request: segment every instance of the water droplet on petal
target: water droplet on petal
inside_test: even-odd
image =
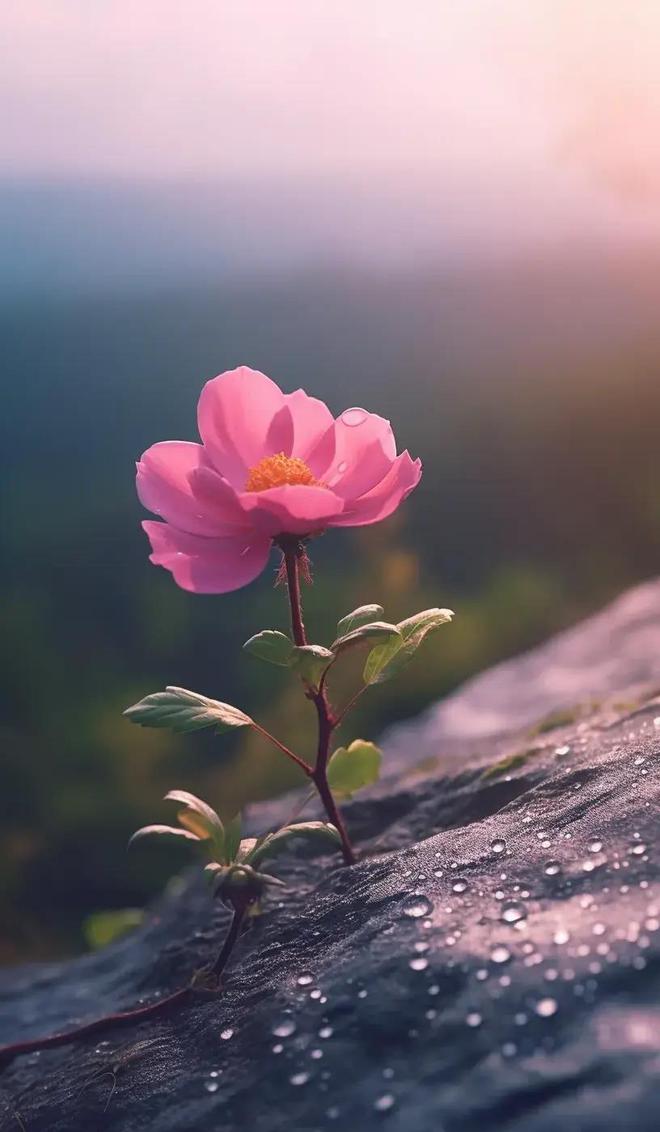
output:
[[[357,427],[361,425],[367,420],[368,412],[361,408],[354,407],[346,410],[341,414],[341,419],[344,424],[349,427]]]

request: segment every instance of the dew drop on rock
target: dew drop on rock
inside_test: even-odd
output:
[[[569,942],[570,938],[570,934],[567,929],[563,928],[559,928],[554,934],[553,939],[555,944],[559,945],[563,945]]]
[[[558,875],[561,871],[561,863],[557,860],[554,859],[547,861],[544,867],[544,873],[549,876],[553,876]]]
[[[222,1030],[220,1034],[220,1038],[224,1041],[229,1041],[232,1037],[234,1032],[232,1028],[227,1028]]]
[[[377,1098],[373,1106],[375,1111],[383,1113],[390,1111],[394,1106],[396,1102],[394,1097],[391,1093],[386,1093]]]
[[[557,1012],[558,1006],[557,1002],[554,998],[548,997],[539,1000],[536,1004],[535,1009],[536,1013],[541,1017],[551,1017]]]
[[[290,1083],[295,1086],[303,1086],[309,1081],[310,1077],[309,1073],[303,1071],[293,1074],[289,1079]]]
[[[602,852],[603,845],[602,841],[598,840],[594,840],[588,845],[589,852],[596,853]]]
[[[452,891],[455,893],[461,893],[465,892],[468,888],[468,884],[466,880],[460,878],[455,881],[452,885]]]
[[[482,1021],[482,1016],[477,1012],[469,1012],[466,1017],[466,1023],[470,1028],[475,1028],[481,1025]]]
[[[503,964],[507,962],[511,959],[511,954],[508,948],[502,945],[496,945],[491,952],[491,960],[497,964]]]
[[[297,978],[297,984],[300,986],[307,986],[312,984],[314,980],[314,976],[308,972],[302,972]]]
[[[646,845],[642,843],[637,843],[630,848],[630,853],[634,855],[643,855],[646,851]]]
[[[333,1032],[332,1027],[328,1026],[323,1026],[319,1031],[319,1037],[323,1039],[328,1039],[332,1036]]]
[[[493,852],[498,854],[504,852],[506,849],[506,844],[505,839],[497,838],[492,840],[490,844],[490,848]]]
[[[526,909],[522,904],[516,901],[508,901],[502,906],[501,919],[507,923],[515,923],[526,918]]]
[[[291,1019],[284,1019],[274,1027],[272,1032],[276,1037],[285,1038],[290,1036],[296,1031],[296,1023]]]
[[[428,965],[428,958],[421,956],[410,959],[409,966],[413,971],[422,971],[427,969]]]
[[[219,1083],[216,1081],[207,1081],[204,1087],[208,1093],[212,1094],[218,1091],[219,1087]]]
[[[403,905],[403,914],[411,918],[420,918],[428,915],[432,909],[432,903],[422,894],[415,894],[406,899]]]

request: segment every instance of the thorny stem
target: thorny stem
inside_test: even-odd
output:
[[[327,773],[331,739],[338,722],[329,703],[325,683],[322,679],[318,689],[309,688],[308,695],[316,707],[318,722],[318,740],[316,761],[311,775],[329,819],[339,832],[344,860],[347,865],[352,865],[357,861],[341,815],[328,782]],[[305,553],[302,543],[295,538],[281,539],[279,544],[283,554],[290,607],[293,639],[297,646],[303,646],[308,643],[303,620],[300,581],[300,561]]]
[[[196,985],[194,977],[192,982],[169,995],[147,1005],[120,1012],[105,1015],[93,1021],[47,1037],[26,1040],[0,1046],[0,1069],[18,1056],[44,1049],[55,1048],[73,1043],[80,1039],[97,1033],[110,1026],[137,1025],[143,1020],[183,1005],[194,997],[198,989],[206,989],[203,981]],[[207,974],[219,981],[237,941],[248,906],[247,902],[235,908],[229,930],[218,956]]]

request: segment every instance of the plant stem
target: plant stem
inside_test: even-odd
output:
[[[312,777],[312,768],[303,760],[281,742],[263,727],[254,721],[252,721],[252,727],[265,738],[278,748],[302,769],[307,776]]]
[[[233,917],[227,935],[220,951],[213,965],[210,970],[210,973],[219,979],[224,970],[239,936],[243,921],[249,905],[246,903],[243,905],[234,906]]]
[[[0,1047],[0,1066],[10,1062],[16,1057],[43,1049],[54,1048],[74,1043],[79,1039],[95,1034],[110,1026],[136,1025],[146,1018],[150,1018],[171,1008],[180,1006],[191,1000],[197,991],[192,983],[167,996],[147,1005],[120,1012],[105,1015],[93,1021],[47,1037],[26,1040],[6,1045]],[[238,938],[248,904],[235,908],[232,922],[222,947],[209,973],[219,980],[226,966]]]
[[[344,860],[347,865],[355,864],[356,858],[341,815],[328,782],[327,769],[330,752],[330,742],[337,723],[329,703],[325,683],[322,679],[318,689],[310,689],[309,696],[316,708],[318,721],[318,741],[316,762],[311,775],[329,819],[339,832]],[[296,646],[303,646],[308,643],[303,621],[299,561],[305,550],[298,539],[293,537],[279,541],[284,558],[291,616],[292,635]]]

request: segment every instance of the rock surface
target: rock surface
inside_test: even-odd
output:
[[[485,1128],[523,1132],[656,1130],[660,1075],[660,855],[658,829],[660,790],[660,582],[637,588],[595,619],[474,681],[409,732],[408,766],[347,807],[348,822],[366,857],[349,871],[327,856],[307,863],[291,854],[278,869],[289,887],[281,904],[275,898],[238,947],[223,993],[127,1029],[107,1031],[78,1044],[16,1059],[0,1076],[0,1128],[50,1132],[107,1131],[208,1132],[387,1128],[391,1132],[471,1132]],[[0,1042],[59,1030],[179,987],[214,954],[227,913],[211,906],[205,885],[197,875],[163,898],[144,927],[102,952],[70,962],[6,971],[0,979]],[[407,735],[400,728],[391,743],[402,757]]]

